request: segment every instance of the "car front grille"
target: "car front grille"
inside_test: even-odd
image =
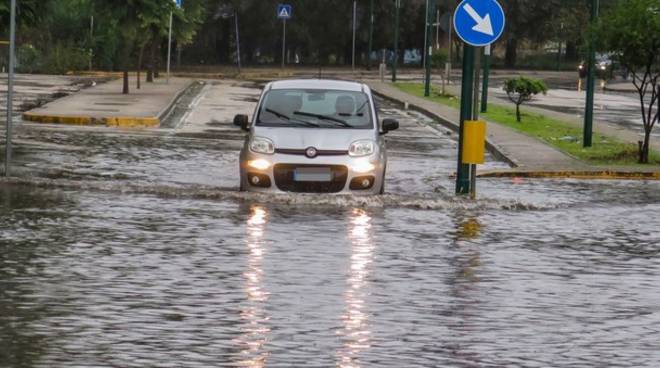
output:
[[[349,152],[346,150],[317,150],[317,156],[343,156],[348,155]],[[274,153],[293,155],[300,155],[304,156],[306,153],[306,149],[276,149]]]
[[[274,177],[276,186],[282,191],[300,193],[337,193],[343,190],[346,184],[348,176],[348,170],[346,166],[338,165],[305,165],[283,164],[277,164],[274,168]],[[332,175],[332,180],[328,182],[298,182],[294,180],[294,173],[297,168],[330,168]]]

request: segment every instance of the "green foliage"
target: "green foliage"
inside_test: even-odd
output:
[[[602,52],[614,52],[618,62],[632,71],[637,71],[648,67],[652,69],[656,74],[660,72],[660,0],[627,0],[604,14],[600,17],[598,22],[590,31],[590,40],[597,49]]]
[[[40,71],[40,65],[42,56],[41,52],[37,49],[31,44],[20,45],[16,52],[17,60],[17,65],[16,70],[20,73],[34,73]]]
[[[55,45],[49,48],[43,53],[33,46],[29,44],[20,46],[17,52],[17,71],[23,73],[64,74],[73,71],[83,70],[87,68],[90,58],[89,53],[83,49],[76,47],[70,43],[62,42],[57,42]]]
[[[438,49],[433,52],[431,59],[433,67],[436,68],[441,69],[439,68],[444,68],[449,56],[448,51],[447,49]]]
[[[67,42],[58,42],[44,56],[44,61],[43,66],[40,72],[51,74],[64,74],[71,71],[76,71],[86,69],[88,66],[90,55],[86,50],[77,47]]]
[[[515,130],[537,138],[558,149],[570,155],[594,165],[636,165],[636,145],[621,142],[601,134],[594,134],[593,140],[594,146],[588,149],[583,148],[580,138],[582,134],[582,128],[560,120],[551,118],[540,114],[530,113],[523,113],[526,124],[518,124],[517,119],[517,114],[514,109],[494,104],[489,104],[487,113],[481,115],[490,121],[507,126]],[[419,83],[396,83],[395,86],[402,91],[418,97],[424,98],[424,85]],[[444,97],[436,95],[425,98],[458,110],[460,106],[460,100],[453,97]],[[650,163],[660,166],[660,153],[651,151],[650,156]]]
[[[503,88],[512,102],[516,104],[517,117],[517,121],[521,123],[520,105],[527,101],[529,101],[536,95],[540,93],[546,94],[548,90],[547,86],[543,81],[520,76],[520,77],[513,79],[506,80]]]
[[[618,63],[633,74],[633,82],[639,93],[645,136],[639,151],[639,163],[649,163],[650,137],[653,129],[660,119],[660,0],[626,0],[604,14],[590,31],[590,41],[595,48],[604,52],[611,52]]]

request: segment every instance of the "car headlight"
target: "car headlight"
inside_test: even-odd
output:
[[[250,142],[249,148],[252,152],[264,154],[272,154],[275,152],[274,143],[269,139],[261,137],[254,137]]]
[[[375,151],[375,142],[368,140],[357,141],[352,143],[349,148],[349,155],[353,157],[358,157],[372,155]]]

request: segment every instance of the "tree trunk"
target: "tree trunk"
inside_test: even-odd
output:
[[[158,45],[155,62],[154,78],[160,78],[160,72],[159,72],[161,60],[160,56],[161,54],[161,47],[162,46]]]
[[[138,57],[137,72],[137,89],[141,89],[141,72],[143,56],[144,49],[144,45],[141,45]]]
[[[149,58],[147,74],[147,79],[145,80],[149,83],[153,83],[154,81],[155,60],[156,56],[156,42],[152,39],[150,43]]]
[[[516,104],[516,114],[517,122],[520,123],[521,121],[521,115],[520,108],[520,104]]]
[[[129,84],[129,73],[127,65],[124,69],[123,76],[123,88],[122,93],[124,94],[128,94],[130,93]]]
[[[645,134],[644,141],[640,142],[639,161],[640,164],[648,164],[649,162],[650,140],[651,131],[645,130]]]
[[[570,61],[576,61],[577,59],[577,49],[576,42],[574,41],[567,41],[566,45],[565,54],[565,60]]]
[[[509,39],[506,44],[505,61],[505,66],[509,68],[513,68],[516,66],[517,58],[517,51],[518,43],[517,39]]]

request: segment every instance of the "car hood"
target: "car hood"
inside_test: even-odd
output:
[[[363,139],[375,140],[375,131],[368,129],[335,129],[307,128],[255,127],[253,135],[271,139],[277,149],[304,149],[309,147],[313,147],[319,150],[348,150],[350,144],[358,140],[365,140]]]

